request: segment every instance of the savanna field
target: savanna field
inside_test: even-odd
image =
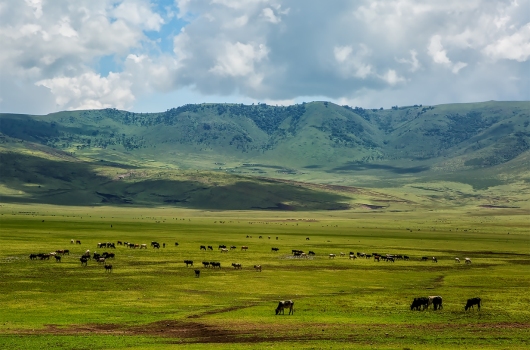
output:
[[[260,349],[264,348],[341,349],[528,349],[530,334],[529,288],[530,284],[529,217],[522,212],[509,209],[495,209],[385,213],[342,211],[296,212],[256,211],[214,211],[101,207],[69,207],[12,204],[0,206],[0,349],[106,349],[113,348],[162,349],[182,347],[193,349]],[[410,311],[414,297],[442,295],[443,310]],[[107,272],[101,263],[92,260],[82,267],[79,258],[88,249],[92,253],[115,252],[112,272]],[[349,252],[408,255],[411,259],[388,262],[362,258],[348,259]],[[98,243],[124,241],[147,245],[147,249],[97,248]],[[30,260],[28,255],[53,252],[60,249],[71,250],[60,260]],[[294,300],[294,315],[274,315],[279,300]],[[482,298],[482,309],[463,310],[468,298]],[[292,249],[315,252],[314,256],[299,259],[293,256]],[[205,268],[202,261],[221,262],[221,269]],[[153,240],[167,245],[156,250],[149,245]],[[223,252],[217,248],[221,244],[238,248]],[[194,267],[187,267],[183,260],[194,260]],[[231,263],[240,263],[243,269],[233,269]],[[213,250],[200,250],[201,245],[212,246]],[[262,272],[254,270],[254,265],[262,265]],[[70,243],[71,239],[80,240],[82,245]],[[464,264],[465,257],[472,259],[472,264]],[[200,277],[196,278],[194,270],[200,270]]]

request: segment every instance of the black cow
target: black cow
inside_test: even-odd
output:
[[[421,261],[428,261],[429,259],[429,258],[424,256],[424,257],[421,258]]]
[[[205,250],[206,252],[206,246],[202,245],[200,246],[200,250]]]
[[[186,267],[191,266],[189,265],[193,266],[193,261],[191,260],[184,260],[184,262],[186,265]]]
[[[221,268],[221,263],[219,262],[210,262],[210,266],[213,268],[218,267],[220,270]]]
[[[218,249],[224,249],[222,248],[226,249],[226,245],[220,245],[219,244]]]
[[[286,308],[289,309],[289,315],[294,314],[294,302],[291,300],[288,300],[284,301],[280,301],[275,311],[277,316],[279,313],[284,314],[284,311]]]
[[[30,254],[29,258],[31,259],[29,260],[33,260],[37,259],[37,254]]]
[[[209,249],[207,250],[212,250],[213,252],[213,247],[211,246],[206,247]]]
[[[481,298],[476,297],[474,298],[468,299],[465,307],[465,311],[466,311],[471,308],[475,309],[474,308],[474,305],[477,305],[479,311],[480,311],[481,305]]]
[[[205,268],[208,268],[210,266],[210,262],[204,261],[202,263]]]
[[[87,266],[88,258],[84,257],[81,257],[80,260],[82,267],[83,265]]]
[[[279,250],[280,249],[276,247],[272,247],[271,250],[272,251],[278,252]]]
[[[200,277],[200,270],[194,270],[195,272],[195,277],[198,278]]]
[[[179,243],[177,242],[175,242],[175,246],[179,246]]]
[[[429,296],[429,305],[432,304],[435,311],[443,308],[442,301],[442,297],[440,296]]]
[[[410,307],[411,310],[417,310],[419,311],[422,306],[424,311],[428,306],[429,304],[429,298],[425,297],[417,297],[419,298],[414,298],[414,299]]]

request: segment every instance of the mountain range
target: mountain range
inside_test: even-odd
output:
[[[169,205],[215,209],[299,209],[394,208],[415,204],[438,206],[442,205],[525,206],[530,195],[530,102],[491,102],[429,106],[420,105],[375,109],[335,105],[330,102],[315,102],[286,106],[227,104],[205,104],[187,105],[158,113],[136,113],[112,109],[59,112],[43,116],[0,113],[0,193],[3,202],[33,202],[57,204]]]

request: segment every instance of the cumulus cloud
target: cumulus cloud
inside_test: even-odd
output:
[[[18,1],[0,0],[0,86],[0,108],[4,111],[38,110],[37,106],[27,107],[37,101],[44,112],[66,108],[72,109],[101,106],[132,108],[157,94],[172,97],[160,110],[192,100],[211,100],[208,95],[243,101],[297,101],[315,98],[340,102],[349,101],[370,108],[408,103],[412,96],[423,99],[412,102],[428,104],[498,99],[528,99],[526,79],[516,79],[526,75],[530,67],[530,0],[448,0],[441,2],[426,0],[335,0],[332,7],[324,2],[285,0],[177,0],[160,3],[156,0],[77,0],[74,7],[69,0],[24,0]],[[10,91],[33,91],[40,96],[14,98],[5,86],[13,87]],[[101,62],[104,58],[115,63],[101,70]],[[171,91],[186,91],[179,100]]]

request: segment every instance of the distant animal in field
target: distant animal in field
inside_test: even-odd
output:
[[[81,245],[81,241],[80,240],[76,240],[76,244],[77,244]]]
[[[54,256],[56,260],[56,262],[61,262],[61,256],[57,255]]]
[[[231,247],[230,245],[230,250],[235,250],[237,247],[233,245]]]
[[[471,259],[469,258],[465,258],[465,263],[467,264],[471,264]]]
[[[432,257],[432,261],[433,263],[437,263],[438,262],[436,257]]]
[[[425,297],[417,297],[419,298],[415,298],[410,306],[410,310],[417,310],[419,311],[421,309],[425,310],[428,306],[429,300],[429,298]]]
[[[351,260],[358,258],[353,254],[350,254],[349,257],[350,261]]]
[[[329,254],[329,259],[335,258],[336,255],[334,254]]]
[[[184,260],[184,262],[186,265],[186,267],[191,266],[193,266],[193,261],[191,260]]]
[[[242,245],[241,250],[245,250],[245,252],[248,248],[248,246],[243,246]]]
[[[287,309],[289,309],[289,315],[294,314],[294,302],[291,300],[288,300],[284,301],[280,301],[275,311],[277,316],[279,313],[284,314],[284,310]]]
[[[206,246],[202,245],[200,246],[200,250],[205,250],[206,251],[207,250]]]
[[[421,258],[421,261],[425,261],[429,260],[429,258],[425,256]]]
[[[175,246],[179,246],[179,243],[177,242],[175,242]]]
[[[456,263],[460,263],[460,259],[457,257],[456,256],[455,261]]]
[[[481,298],[476,297],[474,298],[468,299],[466,304],[465,307],[465,311],[466,311],[471,308],[473,308],[474,310],[474,305],[477,305],[479,311],[480,311],[481,305]]]
[[[204,261],[202,263],[205,268],[208,268],[210,266],[210,262]]]
[[[257,271],[261,272],[262,270],[262,266],[260,265],[254,265],[254,269]]]
[[[308,255],[313,256],[315,256],[316,255],[314,251],[310,251],[309,250]]]
[[[223,253],[228,253],[229,250],[226,248],[222,248],[221,251],[221,253],[225,252]]]
[[[241,263],[232,263],[232,265],[234,268],[235,269],[241,269],[242,267]]]
[[[428,299],[428,304],[427,308],[432,304],[435,311],[439,309],[443,308],[442,301],[442,297],[440,296],[429,296]]]
[[[82,267],[83,265],[87,266],[88,258],[84,257],[81,257],[80,260]]]
[[[37,258],[37,254],[30,254],[29,256],[30,260],[36,260]]]
[[[213,268],[218,267],[220,270],[221,268],[221,263],[219,262],[210,262],[210,266]]]
[[[198,278],[200,277],[200,270],[194,270],[195,274],[195,277]]]
[[[75,243],[74,239],[71,239],[70,243],[73,244]]]
[[[218,248],[219,249],[227,248],[226,245],[219,245]]]
[[[113,267],[114,266],[105,264],[104,266],[105,268],[105,272],[110,272],[108,273],[112,272]]]
[[[212,250],[213,252],[213,246],[208,245],[210,246],[206,247],[209,249],[207,250]]]
[[[271,251],[278,252],[279,250],[280,249],[276,247],[272,247],[271,250]]]
[[[147,244],[141,244],[139,247],[139,249],[147,249]]]
[[[340,252],[340,256],[343,257],[346,255],[344,252]]]
[[[306,237],[306,240],[310,240],[310,238],[308,237]]]

